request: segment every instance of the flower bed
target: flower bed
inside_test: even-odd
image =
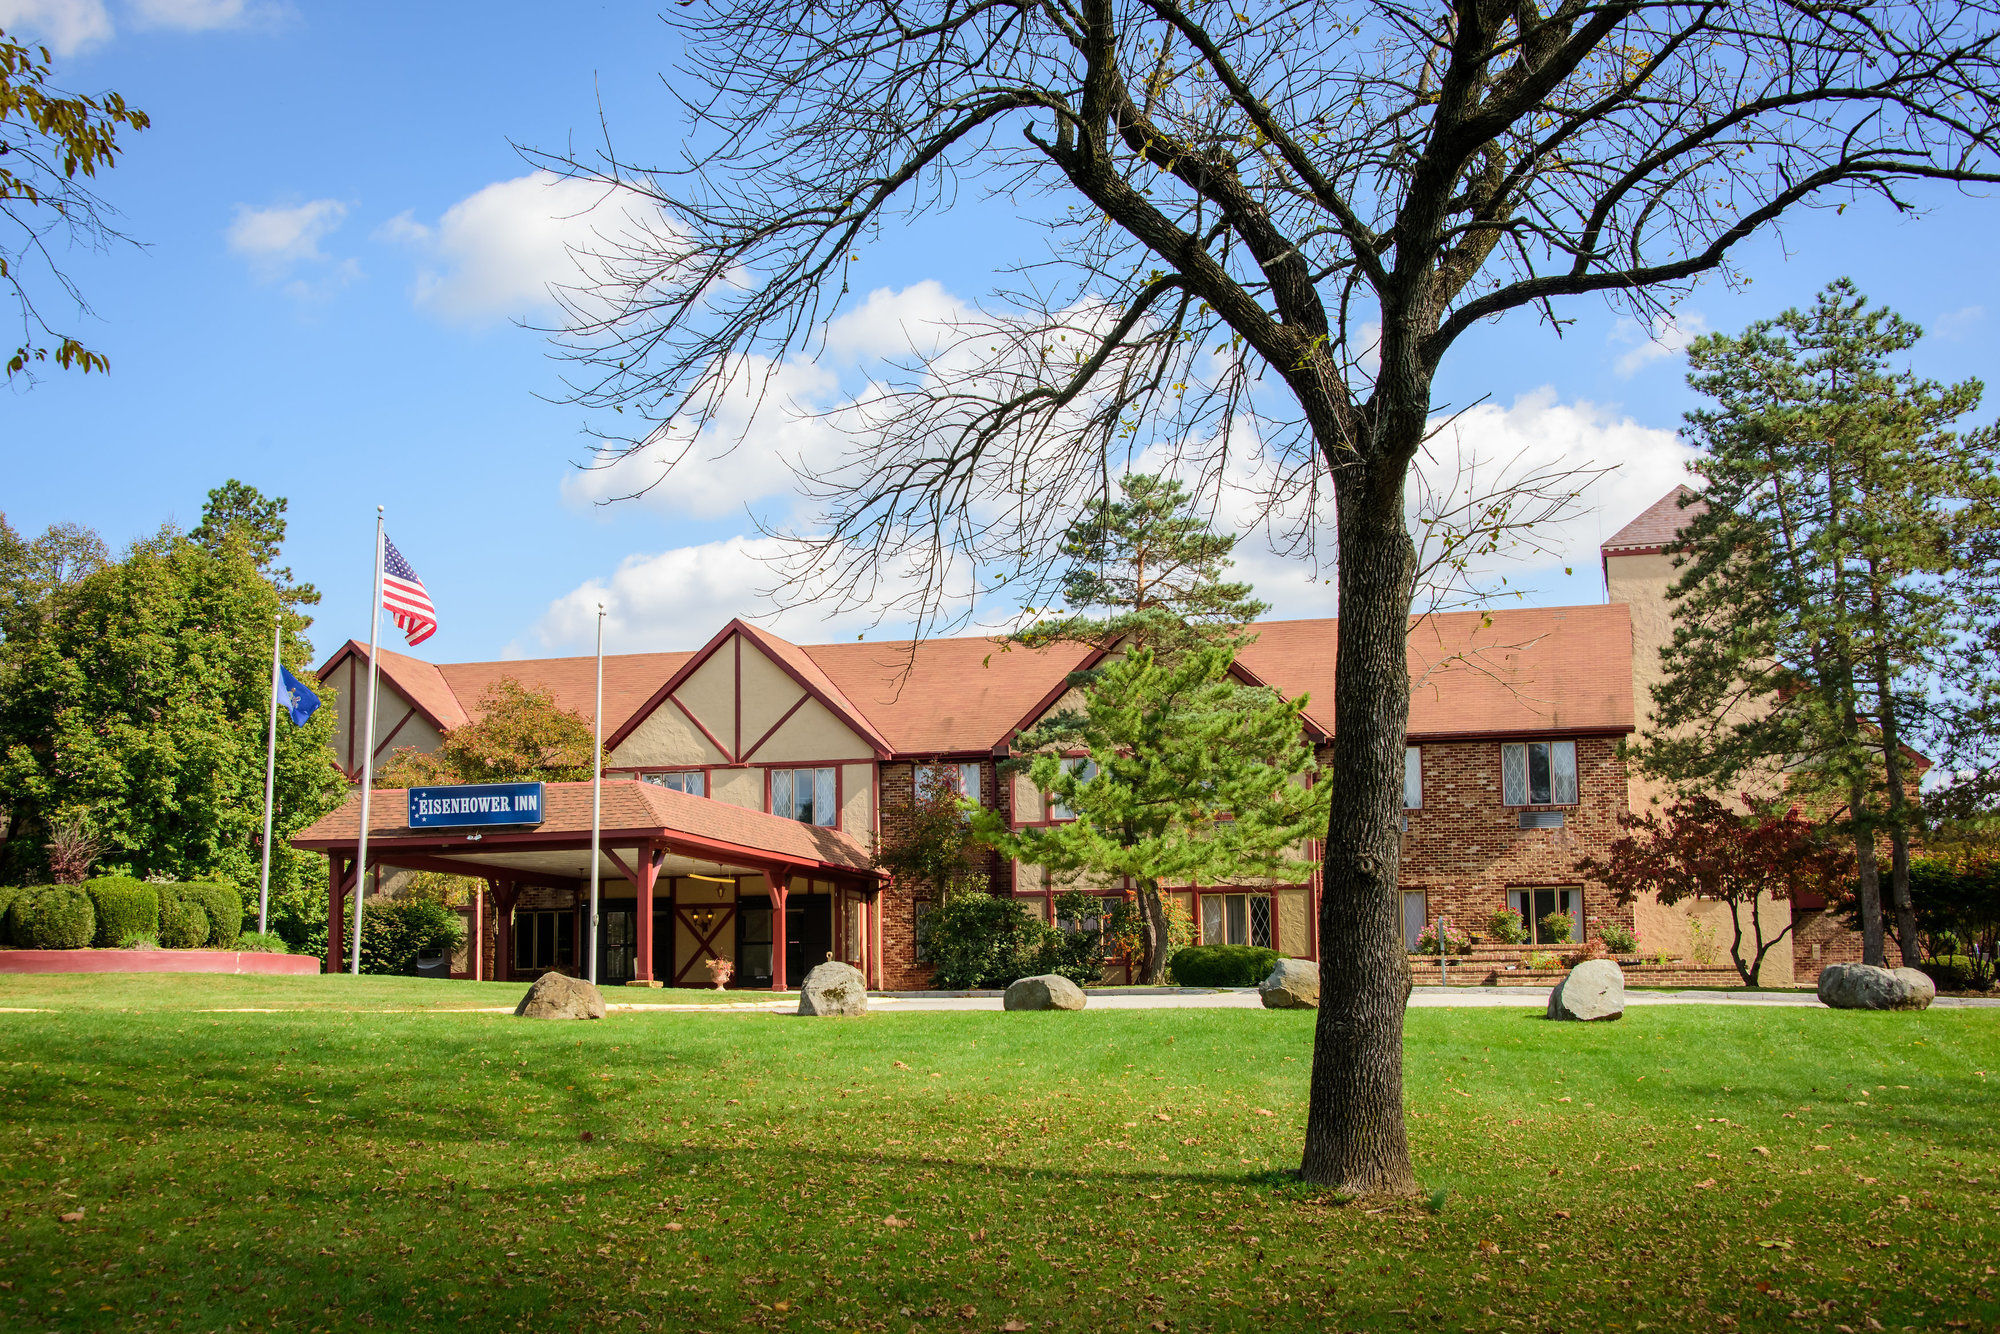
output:
[[[40,974],[49,973],[217,973],[240,974],[317,974],[321,968],[320,959],[310,956],[241,951],[193,949],[159,950],[94,948],[69,950],[0,950],[0,973]]]

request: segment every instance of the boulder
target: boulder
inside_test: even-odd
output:
[[[538,977],[516,1009],[516,1016],[523,1017],[558,1019],[603,1019],[607,1013],[605,1003],[597,987],[588,981],[549,971]]]
[[[1048,974],[1022,978],[1009,985],[1005,992],[1003,1004],[1005,1010],[1079,1010],[1085,1007],[1086,999],[1083,989],[1072,981],[1059,975]]]
[[[1914,990],[1913,1004],[1904,1008],[1924,1009],[1929,1007],[1936,997],[1937,991],[1934,979],[1918,969],[1906,967],[1891,969],[1892,976],[1909,984]]]
[[[1591,959],[1578,964],[1551,990],[1546,1013],[1550,1020],[1583,1021],[1615,1020],[1623,1016],[1625,987],[1622,971],[1616,963],[1608,959]]]
[[[863,1016],[868,1012],[866,982],[861,972],[849,963],[829,960],[814,967],[807,974],[801,986],[798,1014],[806,1016],[837,1017]]]
[[[1316,962],[1287,958],[1280,960],[1272,972],[1259,986],[1259,995],[1265,1008],[1317,1008],[1320,988],[1320,971]]]
[[[1892,970],[1861,963],[1839,963],[1824,968],[1819,976],[1817,994],[1822,1003],[1832,1008],[1882,1010],[1920,1010],[1928,1007],[1935,995],[1935,988],[1930,979],[1915,970],[1905,969]]]

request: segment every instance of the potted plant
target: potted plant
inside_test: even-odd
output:
[[[734,961],[726,958],[713,958],[706,961],[705,965],[714,989],[722,991],[734,973]]]

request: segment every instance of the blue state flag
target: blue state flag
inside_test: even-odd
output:
[[[280,702],[295,725],[303,726],[320,705],[318,696],[295,678],[289,670],[281,666]]]

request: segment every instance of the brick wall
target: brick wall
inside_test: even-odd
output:
[[[1485,937],[1489,917],[1509,907],[1508,890],[1539,886],[1582,887],[1586,939],[1611,922],[1633,929],[1633,911],[1596,883],[1583,881],[1574,868],[1584,855],[1603,855],[1619,835],[1618,818],[1626,809],[1626,766],[1617,753],[1617,737],[1577,737],[1578,805],[1517,808],[1502,806],[1500,740],[1436,743],[1422,745],[1422,809],[1411,810],[1403,848],[1402,881],[1405,890],[1423,890],[1427,897],[1427,921],[1448,915],[1454,926]],[[1566,822],[1561,829],[1520,829],[1518,817],[1522,810],[1562,810]]]
[[[879,895],[882,954],[881,985],[888,990],[928,989],[934,982],[934,969],[915,960],[915,905],[935,898],[931,885],[892,882]],[[894,838],[913,803],[916,765],[907,762],[882,765],[880,804],[883,838]],[[980,791],[982,804],[1005,812],[1009,809],[1010,785],[1001,784],[996,762],[989,758],[980,761]],[[983,870],[993,893],[1004,895],[1013,891],[1013,865],[989,850],[983,854]]]
[[[1823,967],[1838,963],[1858,963],[1862,961],[1862,938],[1860,933],[1846,926],[1837,913],[1828,909],[1806,910],[1794,909],[1793,972],[1795,982],[1816,983]]]

